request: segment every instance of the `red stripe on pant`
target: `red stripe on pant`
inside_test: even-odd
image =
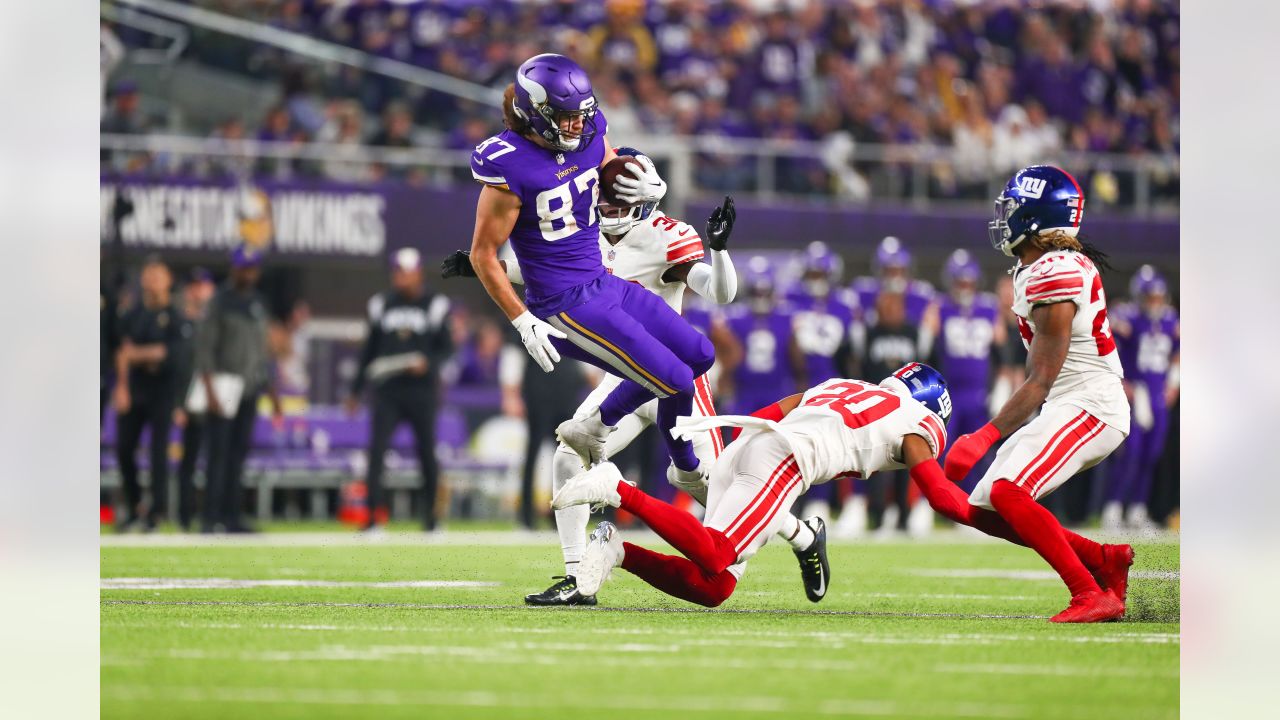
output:
[[[706,417],[713,417],[717,414],[711,396],[709,382],[705,374],[695,379],[695,401],[701,413]],[[714,428],[708,431],[711,437],[714,457],[718,458],[723,450],[722,438],[718,428]]]
[[[787,494],[800,478],[800,465],[796,464],[795,456],[790,455],[780,468],[781,472],[773,475],[756,496],[755,508],[732,533],[724,533],[733,544],[733,550],[741,555],[742,549],[747,546],[760,530],[777,512]]]
[[[1045,456],[1051,452],[1062,436],[1070,430],[1082,420],[1088,416],[1087,412],[1081,411],[1077,416],[1060,428],[1055,433],[1036,456],[1028,463],[1014,480],[1014,484],[1021,485],[1025,476],[1029,472],[1039,464]]]
[[[1104,428],[1103,422],[1091,417],[1092,423],[1083,423],[1080,429],[1089,428],[1082,433],[1072,433],[1077,441],[1069,448],[1052,456],[1043,463],[1040,469],[1027,478],[1032,481],[1030,493],[1034,497],[1043,484],[1057,472],[1081,449],[1101,433]],[[1062,445],[1066,445],[1065,441]]]
[[[739,530],[741,525],[752,517],[766,501],[769,489],[778,477],[795,465],[795,459],[793,455],[787,455],[771,474],[760,490],[732,522],[726,526],[723,532],[728,537]]]

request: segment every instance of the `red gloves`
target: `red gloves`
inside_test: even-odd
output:
[[[1000,439],[1001,435],[998,429],[992,423],[988,423],[973,433],[964,435],[956,439],[945,459],[944,471],[947,478],[953,482],[958,482],[964,479],[973,467],[986,453],[994,443]]]

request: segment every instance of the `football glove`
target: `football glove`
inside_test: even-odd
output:
[[[709,247],[716,252],[725,250],[736,220],[736,210],[731,196],[726,196],[722,206],[715,209],[707,220],[705,234]]]
[[[518,333],[529,354],[544,372],[551,372],[556,362],[560,361],[561,357],[551,341],[552,337],[563,339],[567,337],[564,333],[542,320],[527,310],[511,321]]]
[[[458,250],[453,253],[445,257],[441,264],[441,274],[442,278],[460,277],[477,277],[472,265],[469,251],[465,250]]]
[[[953,482],[959,482],[965,478],[973,467],[986,453],[994,443],[1000,439],[1000,432],[994,425],[988,423],[973,433],[963,435],[955,440],[945,459],[944,472],[947,478]]]
[[[658,174],[653,163],[647,156],[641,155],[635,157],[636,164],[640,164],[641,170],[637,175],[634,168],[618,175],[614,183],[614,189],[618,199],[627,205],[633,205],[649,202],[658,202],[664,197],[667,191],[667,185]]]

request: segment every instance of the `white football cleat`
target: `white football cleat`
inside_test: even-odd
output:
[[[604,424],[601,419],[599,407],[584,419],[572,418],[561,423],[556,430],[557,439],[575,452],[581,461],[584,468],[590,468],[604,460],[605,445],[608,437],[616,428]]]
[[[613,569],[621,565],[625,554],[619,530],[612,522],[602,521],[592,533],[579,565],[576,577],[578,592],[587,596],[594,596],[609,578]]]
[[[553,496],[552,505],[553,510],[561,510],[575,505],[590,504],[597,506],[620,507],[621,497],[617,490],[617,484],[624,479],[617,467],[609,462],[604,462],[578,474],[568,480]]]
[[[698,503],[705,507],[707,501],[709,482],[709,472],[704,469],[705,463],[700,463],[698,467],[691,471],[685,471],[680,469],[672,463],[668,465],[667,478],[670,485],[685,492],[695,499]]]

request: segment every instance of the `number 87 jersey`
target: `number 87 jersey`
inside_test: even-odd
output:
[[[1016,267],[1014,274],[1014,302],[1012,307],[1024,345],[1029,348],[1037,329],[1031,315],[1035,306],[1063,302],[1075,303],[1076,311],[1072,322],[1070,343],[1064,363],[1047,397],[1045,405],[1068,404],[1087,411],[1105,423],[1127,434],[1129,430],[1130,410],[1123,388],[1123,371],[1107,315],[1106,299],[1099,271],[1089,258],[1074,250],[1050,251],[1030,265]]]

